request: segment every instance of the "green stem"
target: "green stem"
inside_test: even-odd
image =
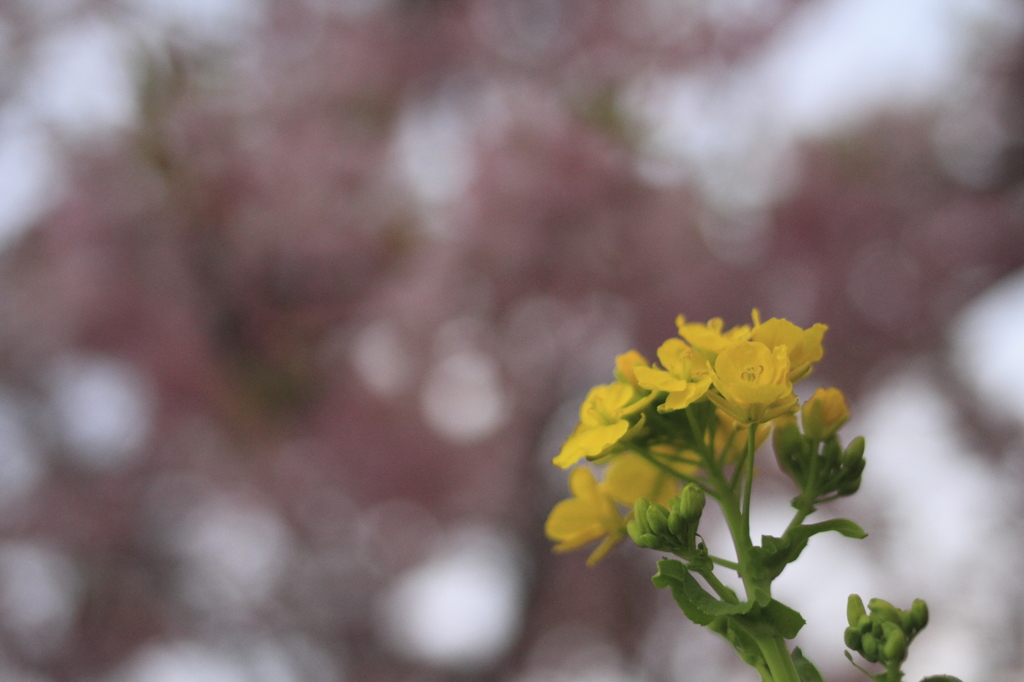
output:
[[[755,638],[764,657],[774,682],[801,682],[785,640],[781,636],[767,637],[769,636],[755,637]]]
[[[702,452],[700,454],[704,456],[708,455],[708,450],[710,449],[704,438],[704,432],[699,427],[696,420],[696,415],[689,409],[684,410],[686,415],[692,432],[694,437],[695,441],[700,443]]]
[[[803,521],[811,512],[811,510],[805,508],[797,511],[793,518],[787,527],[786,532],[801,525]]]
[[[699,573],[725,602],[735,604],[740,602],[733,591],[722,583],[711,571],[700,571]]]
[[[752,488],[752,484],[754,469],[754,454],[757,424],[750,424],[748,431],[747,455],[746,468],[746,479],[744,483],[744,497],[742,510],[743,520],[743,531],[749,542],[750,528],[750,509]]]

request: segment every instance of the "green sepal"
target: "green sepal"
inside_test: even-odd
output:
[[[817,669],[802,653],[801,648],[797,647],[792,651],[792,659],[798,675],[800,682],[825,682]]]

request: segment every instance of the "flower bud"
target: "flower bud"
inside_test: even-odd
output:
[[[706,497],[704,491],[697,485],[693,483],[689,483],[684,487],[679,496],[680,501],[679,506],[680,515],[687,521],[691,522],[695,522],[699,520],[706,502]]]
[[[900,627],[905,633],[909,633],[914,630],[912,613],[910,611],[900,610]]]
[[[661,539],[656,535],[652,533],[646,533],[641,535],[636,544],[641,547],[653,549],[658,549],[661,545]]]
[[[807,437],[817,441],[825,440],[836,432],[849,418],[849,412],[843,394],[837,388],[819,388],[802,407],[801,412],[804,430]]]
[[[636,520],[631,520],[627,522],[626,527],[627,533],[632,540],[638,545],[642,546],[640,539],[644,532]]]
[[[620,382],[627,383],[637,386],[639,385],[635,375],[636,366],[649,367],[649,365],[645,358],[637,350],[631,350],[616,357],[616,367],[614,371],[614,375]]]
[[[839,485],[836,491],[840,496],[850,496],[858,491],[862,481],[862,477],[858,476],[856,478],[846,481]]]
[[[843,452],[841,458],[841,462],[844,467],[851,467],[855,462],[863,460],[865,445],[865,439],[861,436],[856,436],[847,446]]]
[[[651,530],[647,522],[646,514],[651,503],[645,498],[638,498],[634,504],[634,518],[642,534],[643,533],[649,533]]]
[[[804,445],[804,438],[800,432],[795,419],[791,418],[779,418],[775,423],[772,439],[773,448],[778,462],[781,469],[791,476],[795,476],[801,468],[800,463],[802,457]]]
[[[911,609],[910,611],[913,625],[916,630],[921,630],[927,625],[929,616],[928,613],[928,608],[925,602],[920,599],[915,599],[912,603]]]
[[[844,631],[844,640],[847,647],[854,650],[859,650],[861,645],[861,634],[859,630],[851,626]]]
[[[867,660],[873,663],[878,662],[878,643],[875,637],[872,633],[866,633],[861,636],[861,653]]]
[[[877,598],[872,598],[867,605],[873,618],[883,622],[890,622],[898,625],[900,622],[899,611],[890,603],[885,600]]]
[[[651,504],[646,511],[646,518],[651,532],[657,535],[669,535],[668,520],[668,515],[666,510],[658,504]]]
[[[687,526],[685,521],[676,509],[669,512],[668,519],[668,528],[671,534],[677,537],[680,537],[686,535]]]
[[[900,628],[894,628],[888,635],[885,641],[882,652],[885,660],[889,662],[895,662],[902,661],[906,654],[907,646],[907,636]]]
[[[862,616],[867,615],[861,597],[856,594],[850,594],[848,598],[847,611],[848,624],[852,627],[857,627]]]

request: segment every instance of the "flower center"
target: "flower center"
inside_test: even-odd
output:
[[[740,378],[745,381],[752,383],[756,382],[764,372],[764,365],[751,365],[744,368],[744,369],[740,374]]]

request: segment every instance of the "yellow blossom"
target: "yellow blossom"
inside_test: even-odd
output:
[[[582,458],[595,458],[624,437],[632,425],[626,416],[633,413],[644,404],[642,393],[633,385],[620,382],[610,384],[596,386],[591,389],[580,410],[580,421],[576,428],[563,445],[559,454],[554,458],[553,463],[563,468],[568,468]],[[644,420],[641,415],[640,424]]]
[[[589,469],[585,467],[579,467],[570,472],[569,486],[574,497],[557,503],[550,513],[545,526],[545,532],[548,538],[557,543],[553,549],[557,552],[571,551],[597,539],[604,538],[603,542],[593,551],[587,561],[587,565],[593,565],[627,534],[625,521],[614,501],[603,485],[598,483]]]
[[[744,342],[725,349],[718,355],[712,374],[714,385],[720,395],[710,392],[709,397],[718,407],[743,424],[766,422],[782,414],[793,411],[798,403],[792,392],[792,385],[788,377],[790,366],[787,347],[779,346],[772,350],[761,342]]]
[[[849,418],[849,412],[844,396],[838,388],[819,388],[801,408],[802,421],[805,435],[816,440],[825,440],[835,433]]]
[[[790,381],[796,381],[808,374],[812,365],[823,357],[822,339],[828,326],[818,323],[805,330],[784,319],[772,318],[762,324],[756,324],[750,335],[751,340],[765,344],[770,350],[784,345],[788,352],[790,364],[789,377]]]
[[[709,361],[714,362],[716,356],[724,350],[740,342],[747,340],[751,331],[751,327],[747,325],[737,326],[723,333],[722,329],[724,324],[722,318],[713,318],[705,324],[695,323],[687,323],[683,315],[679,315],[676,320],[679,336],[686,340],[697,352],[701,356]]]
[[[620,382],[636,385],[638,384],[635,374],[635,369],[639,367],[646,368],[650,366],[642,354],[635,350],[631,350],[616,357],[616,365],[615,374]]]
[[[645,389],[668,392],[668,395],[663,405],[658,408],[660,412],[682,409],[704,396],[711,384],[711,380],[706,361],[696,358],[692,349],[678,338],[672,338],[663,343],[658,350],[658,357],[664,369],[636,366],[634,370],[639,385]]]
[[[666,506],[669,500],[678,492],[677,478],[667,471],[635,452],[626,452],[614,458],[606,470],[604,478],[604,485],[610,494],[618,501],[630,507],[641,497]]]

